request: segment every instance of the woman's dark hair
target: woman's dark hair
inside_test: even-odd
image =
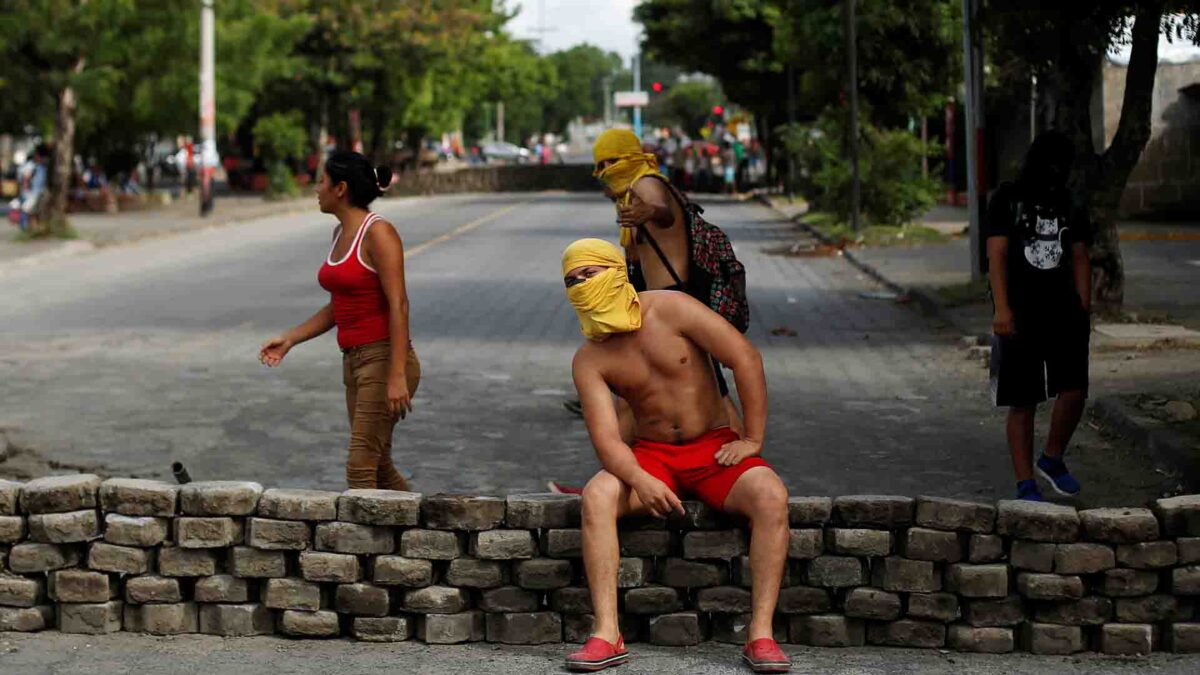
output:
[[[1018,181],[1023,187],[1034,188],[1058,187],[1066,181],[1075,156],[1075,146],[1066,134],[1057,130],[1049,130],[1037,135],[1026,154]]]
[[[360,153],[348,151],[338,151],[331,154],[325,164],[325,172],[333,186],[344,181],[348,187],[348,199],[353,206],[366,209],[390,185],[392,177],[391,167],[383,166],[373,167],[367,158]]]

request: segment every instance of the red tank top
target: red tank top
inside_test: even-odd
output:
[[[376,270],[365,264],[361,254],[361,245],[370,226],[380,218],[377,214],[369,213],[360,227],[348,251],[342,259],[335,262],[332,258],[337,236],[324,264],[320,268],[317,278],[320,285],[331,293],[334,319],[339,347],[345,349],[388,339],[390,335],[389,312],[387,300]]]

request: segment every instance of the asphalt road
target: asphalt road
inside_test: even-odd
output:
[[[106,474],[167,477],[170,461],[183,461],[195,479],[242,478],[279,486],[343,488],[346,435],[339,352],[331,334],[293,350],[280,369],[268,370],[256,361],[262,340],[304,319],[328,299],[314,277],[328,247],[332,221],[312,210],[117,246],[0,275],[0,427],[26,456],[0,463],[0,473],[93,470]],[[560,254],[569,241],[582,236],[616,237],[612,206],[597,195],[542,193],[381,200],[377,210],[396,225],[405,241],[414,340],[425,373],[412,415],[396,431],[397,464],[414,472],[416,490],[497,493],[540,491],[549,479],[584,482],[598,467],[582,424],[560,407],[571,390],[569,363],[581,336],[561,287]],[[711,202],[707,216],[727,229],[749,271],[753,321],[749,336],[764,353],[771,399],[766,455],[795,494],[923,493],[990,499],[1009,497],[1013,483],[999,413],[988,402],[985,371],[965,358],[956,336],[932,325],[902,304],[870,297],[878,288],[837,257],[809,258],[781,254],[802,234],[759,203]],[[1077,469],[1085,483],[1084,504],[1132,504],[1159,495],[1161,479],[1143,459],[1085,431],[1080,437]]]

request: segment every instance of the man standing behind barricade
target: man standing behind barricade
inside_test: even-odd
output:
[[[693,265],[686,198],[674,188],[660,172],[656,155],[643,152],[640,140],[628,129],[609,129],[599,136],[594,147],[595,175],[604,185],[604,193],[616,203],[621,245],[629,262],[629,278],[637,290],[672,290],[685,292],[706,305],[710,305],[709,286],[691,278]],[[718,385],[731,426],[737,431],[742,431],[740,414],[729,398],[729,387],[715,357],[712,361]]]
[[[571,670],[595,671],[623,663],[628,659],[618,625],[617,582],[619,555],[617,520],[622,517],[646,513],[658,517],[684,513],[680,497],[692,496],[717,509],[749,519],[752,611],[743,658],[755,672],[787,672],[791,663],[773,639],[772,621],[786,561],[789,540],[787,491],[776,472],[761,458],[767,418],[767,392],[761,355],[726,319],[686,294],[661,291],[638,293],[628,281],[624,259],[615,245],[599,239],[582,239],[564,250],[562,266],[566,291],[587,341],[576,353],[571,369],[582,402],[589,435],[603,469],[589,481],[582,495],[582,549],[594,615],[593,636],[565,662]],[[712,354],[731,366],[746,412],[745,433],[731,430],[708,356]],[[629,405],[631,426],[622,429],[614,402],[615,392]]]
[[[1042,501],[1042,494],[1034,476],[1033,450],[1035,408],[1050,396],[1056,397],[1046,444],[1036,464],[1037,473],[1059,494],[1070,496],[1080,492],[1080,485],[1067,469],[1063,456],[1083,413],[1088,387],[1091,273],[1087,244],[1090,228],[1086,212],[1066,183],[1075,152],[1071,140],[1061,132],[1049,131],[1037,136],[1028,152],[1018,181],[1001,185],[990,202],[986,221],[990,279],[995,308],[991,365],[991,384],[995,405],[1009,408],[1006,433],[1016,475],[1018,499]]]

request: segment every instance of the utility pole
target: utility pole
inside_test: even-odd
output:
[[[795,133],[796,117],[795,82],[795,69],[793,64],[789,62],[786,67],[787,87],[787,112],[789,133]],[[786,190],[789,201],[795,201],[795,156],[794,152],[787,152],[787,167]]]
[[[206,216],[212,211],[214,196],[213,181],[217,160],[217,154],[215,140],[215,31],[214,0],[201,0],[200,45],[200,72],[199,93],[200,131],[201,147],[197,157],[200,170],[200,216]]]
[[[858,157],[858,111],[856,25],[855,0],[843,0],[843,13],[847,60],[849,108],[849,121],[847,133],[848,147],[852,173],[851,196],[851,226],[856,233],[859,229],[860,193],[860,181]]]
[[[613,114],[612,111],[612,93],[613,75],[606,75],[602,81],[603,89],[604,113],[603,111],[605,128],[611,127]]]
[[[497,103],[496,116],[496,130],[497,142],[504,142],[505,136],[505,108],[503,100]]]
[[[642,92],[641,81],[641,55],[639,50],[632,58],[633,90],[636,92]],[[633,132],[640,140],[642,137],[642,111],[641,106],[633,106]]]
[[[963,29],[965,109],[966,118],[967,172],[969,224],[970,269],[972,281],[982,278],[982,254],[980,233],[986,201],[986,157],[984,144],[983,93],[983,57],[982,46],[978,33],[978,16],[981,0],[963,0]]]

